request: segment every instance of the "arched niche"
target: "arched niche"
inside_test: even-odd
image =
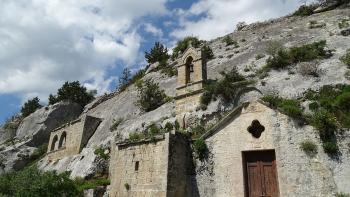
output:
[[[66,132],[64,131],[61,135],[58,146],[58,148],[61,148],[65,146],[66,140]]]
[[[57,142],[58,142],[58,137],[59,136],[55,135],[52,141],[50,151],[51,151],[55,150]]]
[[[185,63],[186,69],[186,84],[193,82],[194,73],[194,69],[193,58],[192,56],[188,56]]]

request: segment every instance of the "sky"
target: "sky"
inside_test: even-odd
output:
[[[289,14],[299,7],[302,2],[297,0],[135,0],[0,0],[0,124],[13,115],[20,111],[21,105],[29,99],[38,96],[45,106],[49,93],[55,94],[65,81],[80,81],[88,90],[97,90],[98,94],[114,91],[118,83],[118,77],[126,66],[134,73],[147,64],[144,58],[144,52],[149,51],[156,41],[160,41],[170,49],[175,46],[176,42],[186,36],[196,36],[201,39],[208,40],[233,32],[237,23],[243,21],[250,23],[269,19]]]

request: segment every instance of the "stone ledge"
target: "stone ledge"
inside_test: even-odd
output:
[[[122,147],[134,145],[136,145],[150,143],[160,141],[165,139],[165,134],[160,134],[162,135],[157,135],[152,138],[147,138],[136,141],[127,141],[119,142],[115,143],[117,146]]]

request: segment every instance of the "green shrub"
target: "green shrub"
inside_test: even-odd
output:
[[[90,102],[94,99],[93,95],[87,92],[87,89],[83,86],[81,86],[79,81],[75,81],[71,82],[65,82],[62,87],[58,89],[57,94],[56,96],[50,95],[49,98],[49,103],[50,105],[56,103],[60,101],[68,100],[79,104],[82,106],[84,106]]]
[[[279,103],[278,107],[280,107],[282,111],[286,113],[286,115],[287,115],[294,118],[298,118],[302,117],[302,110],[300,106],[300,102],[296,100],[292,99],[281,99],[283,100]]]
[[[294,63],[306,61],[310,61],[316,59],[320,59],[327,58],[328,56],[328,54],[326,50],[325,49],[326,45],[326,41],[324,40],[321,41],[308,44],[297,47],[294,47],[290,48],[289,52],[291,60]]]
[[[59,174],[53,171],[41,173],[36,167],[32,166],[21,171],[13,172],[1,175],[0,178],[0,195],[7,196],[17,196],[22,197],[47,196],[55,197],[72,196],[78,196],[79,194],[78,189],[73,180],[69,179],[69,175],[67,173]]]
[[[329,56],[328,52],[325,49],[326,43],[325,39],[321,41],[296,47],[293,47],[288,50],[284,49],[281,45],[276,44],[270,44],[267,51],[271,56],[266,61],[266,67],[269,68],[279,70],[279,69],[283,69],[289,66],[294,63],[309,61],[313,60],[318,59],[328,58]]]
[[[237,41],[236,41],[231,38],[232,37],[228,35],[223,38],[223,42],[226,43],[226,46],[234,45],[235,48],[239,47]]]
[[[165,95],[164,90],[159,89],[158,83],[153,82],[153,80],[149,79],[150,80],[141,81],[141,82],[137,84],[138,94],[138,99],[136,104],[140,107],[143,111],[148,112],[153,110],[164,104],[166,101],[167,96]]]
[[[312,125],[319,131],[320,135],[322,141],[329,141],[334,138],[334,133],[337,129],[336,119],[333,115],[328,112],[324,110],[321,110],[317,112],[312,116]]]
[[[194,149],[200,160],[202,160],[206,157],[208,149],[204,139],[202,138],[200,138],[195,141],[194,141],[193,145]]]
[[[265,102],[269,103],[269,106],[275,108],[277,108],[279,105],[282,99],[278,96],[279,95],[275,93],[272,93],[265,95],[260,99],[263,100]]]
[[[204,45],[201,50],[202,50],[202,53],[204,57],[208,60],[213,59],[214,57],[213,51],[212,50],[208,45]]]
[[[180,130],[180,125],[178,121],[176,120],[175,119],[174,126],[175,130],[178,131]]]
[[[313,142],[309,140],[307,140],[303,141],[300,145],[300,147],[307,155],[312,156],[316,155],[317,153],[317,145]]]
[[[24,104],[21,109],[22,116],[25,117],[29,116],[29,115],[42,107],[39,102],[41,100],[37,97],[34,98],[29,100],[25,103]]]
[[[348,194],[340,192],[341,193],[336,193],[336,197],[350,197],[350,194]]]
[[[116,120],[113,119],[113,123],[110,128],[111,131],[113,131],[117,130],[118,126],[125,120],[123,118],[119,118]]]
[[[341,22],[338,23],[338,25],[340,29],[347,28],[350,26],[349,22],[347,21],[350,21],[346,19],[342,19]]]
[[[337,107],[343,111],[348,112],[350,112],[350,92],[345,92],[336,97],[335,101],[334,102],[334,103]]]
[[[151,48],[150,52],[145,52],[145,57],[147,61],[150,64],[154,64],[152,63],[158,62],[161,64],[166,64],[167,61],[169,57],[168,53],[168,49],[163,45],[159,42],[155,42],[155,44],[153,48]]]
[[[176,58],[187,49],[190,43],[193,47],[198,48],[200,46],[201,42],[195,37],[193,37],[189,36],[191,37],[186,37],[182,40],[177,42],[177,43],[174,49],[173,50],[172,58],[174,59]]]
[[[140,133],[136,132],[132,133],[129,133],[129,140],[133,142],[141,140],[141,139],[145,137]]]
[[[343,56],[339,59],[350,68],[350,50],[347,50],[347,53]]]
[[[164,127],[164,128],[166,132],[170,132],[174,129],[174,125],[172,123],[168,122],[167,122]]]
[[[197,126],[191,128],[192,132],[192,137],[195,138],[200,136],[206,132],[205,128],[201,125],[197,125]]]
[[[339,150],[338,151],[338,146],[336,142],[330,141],[328,142],[324,142],[323,144],[323,148],[325,152],[325,153],[333,155],[337,154]]]
[[[94,154],[105,160],[108,160],[110,156],[108,156],[110,155],[105,153],[106,149],[104,149],[100,147],[98,149],[97,147],[94,151]]]
[[[244,77],[238,73],[238,72],[235,66],[231,71],[227,72],[220,72],[220,74],[224,77],[218,81],[209,80],[205,82],[203,95],[201,97],[200,101],[202,106],[207,106],[211,101],[217,99],[215,98],[219,97],[224,100],[223,101],[228,103],[233,101],[236,97],[237,92],[248,85],[252,83],[253,82],[247,81],[246,81]]]
[[[150,126],[149,124],[147,131],[148,131],[147,135],[148,133],[148,136],[152,138],[153,137],[156,135],[160,134],[161,132],[160,128],[154,123],[153,122]]]
[[[277,52],[276,56],[269,57],[266,61],[266,66],[269,68],[276,69],[276,70],[280,69],[284,69],[285,68],[291,64],[290,59],[290,57],[288,53],[285,49],[281,49]]]
[[[316,6],[314,5],[303,5],[299,7],[293,14],[293,16],[309,16],[313,14],[313,12],[316,8]]]
[[[313,111],[315,111],[319,109],[319,104],[316,102],[311,102],[309,105],[309,109]]]
[[[30,154],[30,160],[32,161],[37,160],[41,158],[42,158],[43,154],[44,156],[47,151],[48,145],[49,144],[45,143],[37,147],[37,150],[36,148],[31,156]]]

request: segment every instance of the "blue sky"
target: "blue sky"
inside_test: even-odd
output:
[[[5,0],[1,0],[0,15],[0,123],[20,110],[21,105],[28,99],[38,96],[45,105],[48,95],[55,92],[64,82],[78,80],[89,89],[95,89],[101,94],[115,90],[120,74],[125,66],[134,71],[146,65],[144,58],[144,51],[148,51],[153,45],[155,41],[160,41],[171,48],[175,45],[176,41],[188,35],[197,36],[201,39],[209,40],[232,32],[238,22],[243,21],[249,23],[266,20],[291,13],[302,3],[298,0],[145,0]]]

